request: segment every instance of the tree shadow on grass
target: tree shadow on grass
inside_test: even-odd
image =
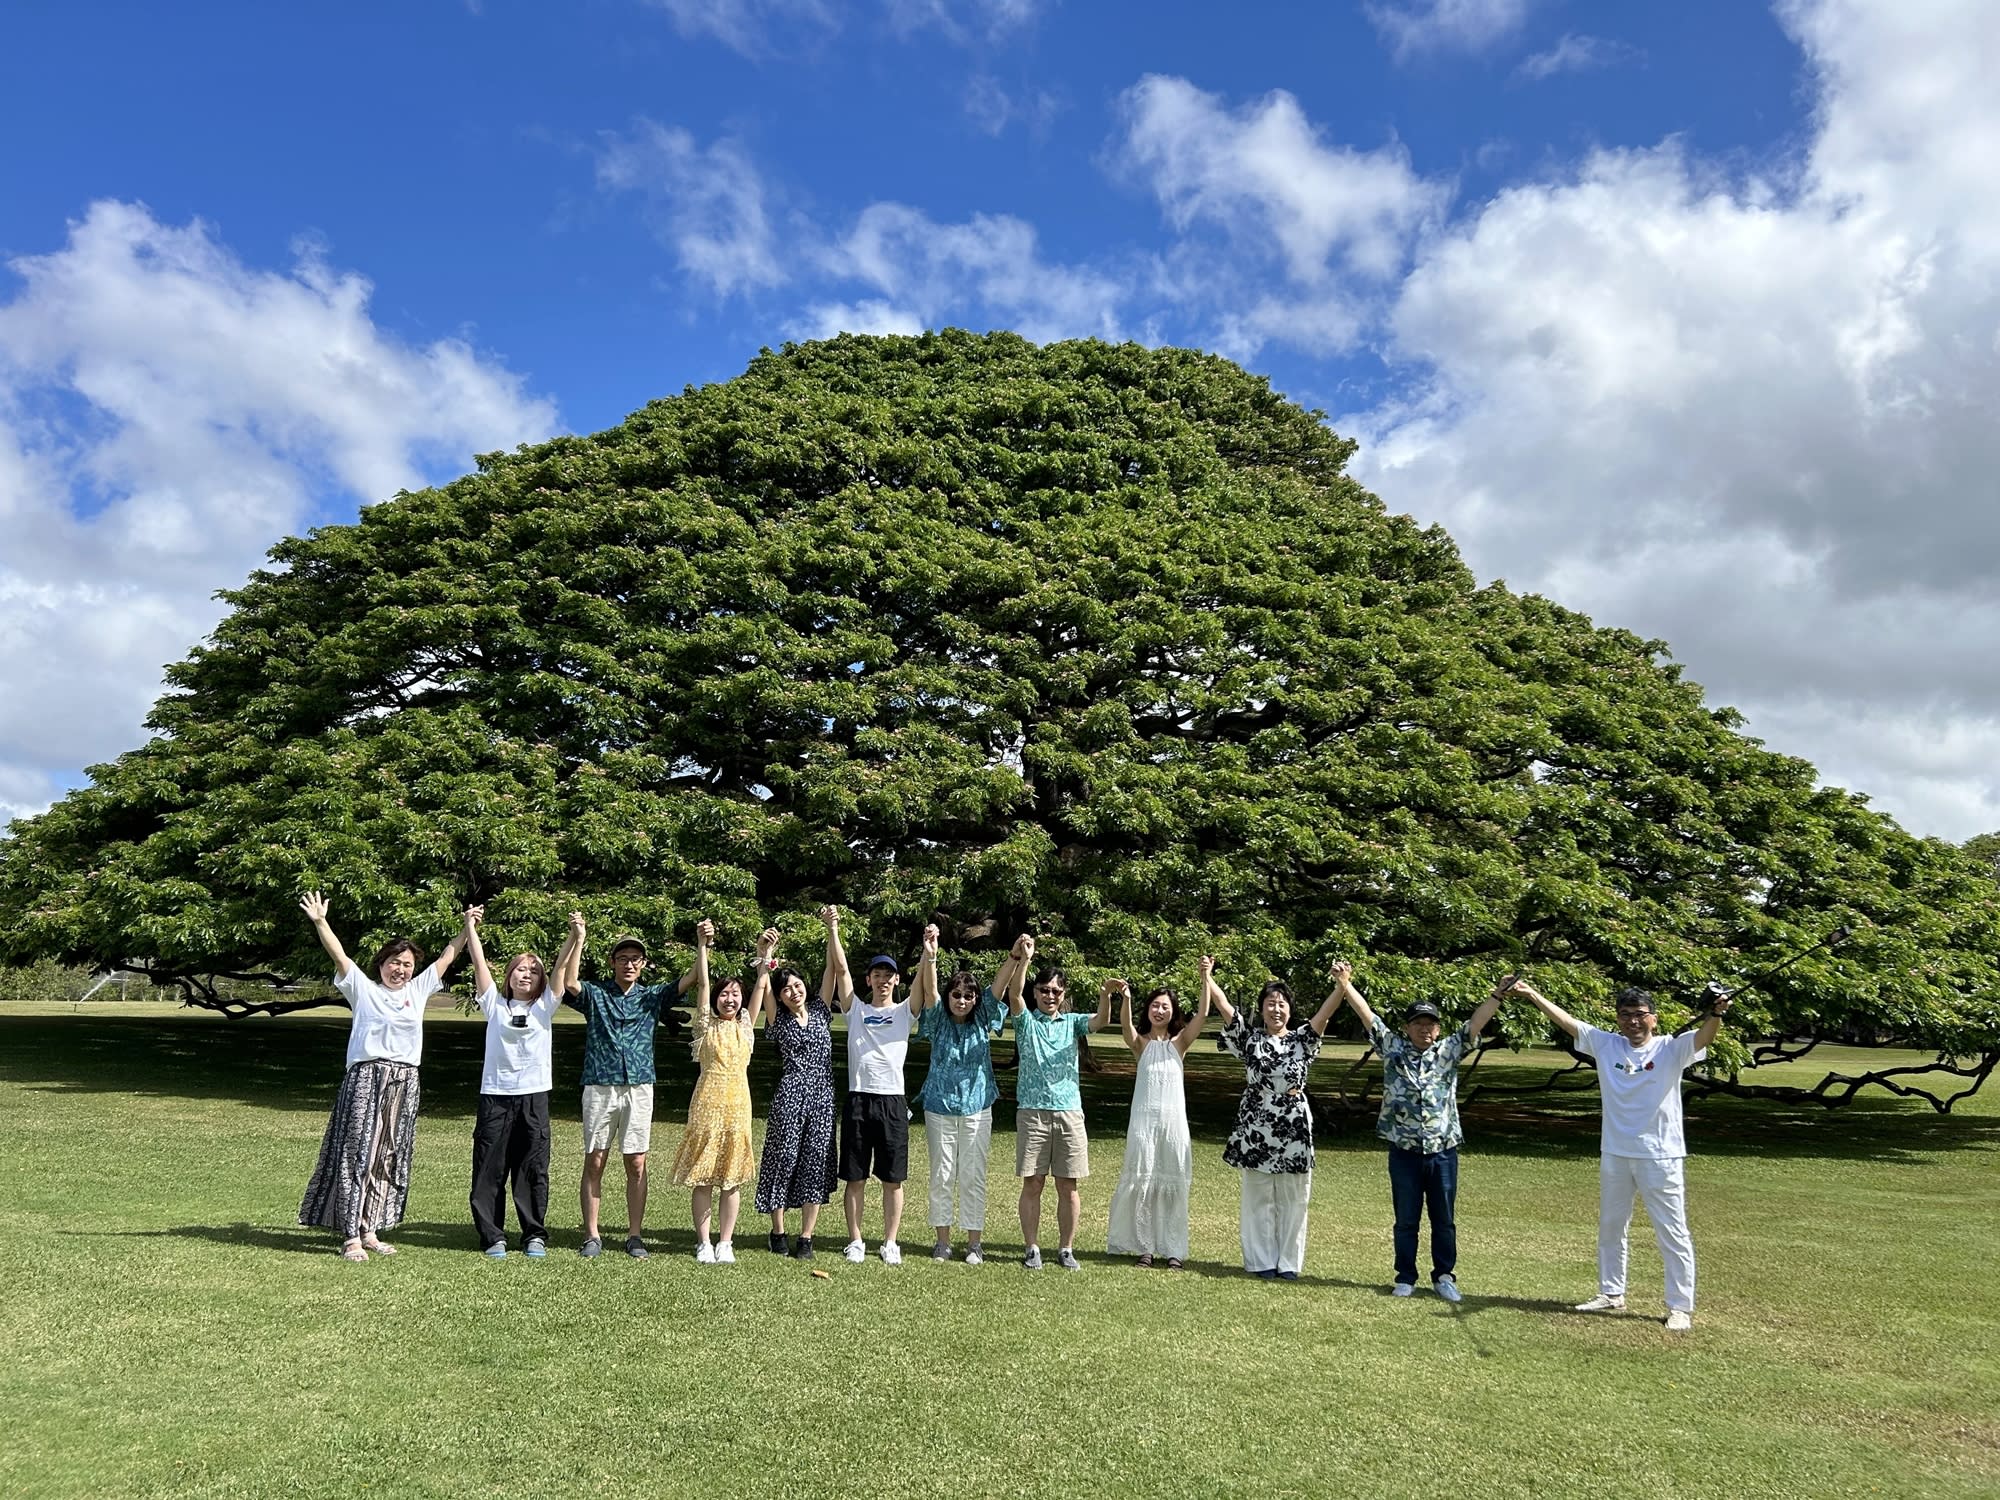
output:
[[[261,1224],[239,1221],[220,1225],[186,1225],[138,1230],[66,1230],[57,1232],[70,1237],[90,1238],[189,1239],[265,1252],[328,1254],[340,1250],[339,1236],[327,1230],[302,1226]],[[470,1220],[461,1223],[409,1220],[383,1233],[383,1238],[393,1246],[481,1253]],[[692,1229],[648,1228],[643,1239],[654,1256],[692,1256],[696,1245]],[[552,1231],[550,1254],[564,1253],[575,1256],[582,1237],[575,1228]],[[623,1227],[605,1230],[604,1257],[625,1260]],[[510,1254],[518,1254],[518,1230],[509,1233]]]
[[[206,1014],[9,1014],[0,1009],[0,1082],[52,1091],[240,1101],[264,1108],[324,1114],[330,1107],[343,1070],[348,1018],[343,1014],[229,1020]],[[1781,1102],[1712,1097],[1689,1102],[1689,1142],[1695,1156],[1738,1156],[1918,1163],[1943,1151],[2000,1151],[2000,1116],[1956,1112],[1942,1117],[1918,1103],[1866,1096],[1838,1110]],[[1595,1087],[1521,1097],[1488,1097],[1463,1110],[1468,1154],[1594,1160],[1598,1149],[1598,1108]],[[436,1014],[427,1023],[422,1082],[425,1114],[470,1117],[476,1108],[484,1040],[482,1023]],[[1186,1066],[1188,1114],[1198,1150],[1218,1151],[1233,1126],[1244,1077],[1239,1063],[1198,1043]],[[1372,1112],[1343,1109],[1332,1089],[1347,1062],[1331,1057],[1316,1067],[1310,1087],[1319,1150],[1335,1156],[1380,1154]],[[1130,1105],[1135,1063],[1121,1045],[1094,1050],[1101,1067],[1080,1080],[1085,1111],[1095,1129],[1109,1136],[1121,1131]],[[697,1073],[686,1048],[659,1035],[656,1121],[681,1121]],[[575,1121],[581,1090],[582,1029],[566,1023],[557,1031],[553,1085],[559,1120]],[[749,1075],[756,1114],[763,1119],[778,1071],[773,1049],[759,1047]],[[913,1044],[907,1082],[913,1099],[925,1075],[927,1050]],[[996,1130],[1012,1128],[1014,1103],[1004,1098],[995,1108]],[[1544,1076],[1547,1068],[1527,1062],[1516,1067],[1523,1080]],[[1507,1067],[1490,1059],[1483,1069],[1488,1082]],[[1002,1089],[1012,1091],[1013,1074],[1002,1069]]]

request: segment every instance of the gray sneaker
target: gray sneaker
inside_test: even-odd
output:
[[[1022,1261],[1024,1268],[1032,1270],[1040,1270],[1043,1264],[1041,1253],[1038,1246],[1029,1246],[1024,1255]]]
[[[597,1258],[602,1252],[602,1239],[596,1235],[584,1239],[578,1253],[584,1258]]]
[[[930,1257],[935,1261],[948,1262],[953,1258],[953,1250],[949,1243],[934,1244]]]
[[[1448,1303],[1457,1304],[1463,1299],[1453,1275],[1447,1273],[1437,1277],[1434,1286],[1437,1295]]]
[[[1067,1247],[1061,1247],[1058,1253],[1058,1263],[1063,1269],[1075,1271],[1082,1269],[1072,1250]]]
[[[649,1258],[649,1252],[640,1236],[634,1235],[628,1237],[625,1243],[625,1251],[631,1258],[641,1260]]]

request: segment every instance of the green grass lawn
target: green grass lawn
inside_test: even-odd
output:
[[[686,1197],[655,1179],[650,1262],[576,1256],[580,1028],[558,1030],[553,1255],[544,1263],[477,1255],[465,1205],[481,1031],[476,1022],[432,1015],[413,1193],[396,1260],[345,1265],[327,1235],[292,1226],[342,1064],[345,1014],[233,1022],[150,1004],[0,1009],[0,1240],[8,1266],[0,1352],[0,1495],[982,1495],[1985,1496],[2000,1494],[1999,1098],[1980,1096],[1942,1117],[1919,1104],[1866,1100],[1838,1113],[1705,1100],[1689,1109],[1691,1215],[1701,1270],[1696,1330],[1677,1338],[1660,1327],[1660,1265],[1642,1216],[1634,1226],[1632,1311],[1605,1319],[1566,1311],[1594,1290],[1595,1094],[1470,1107],[1460,1201],[1462,1306],[1389,1298],[1389,1202],[1384,1163],[1366,1122],[1322,1118],[1307,1275],[1295,1285],[1249,1280],[1236,1263],[1236,1179],[1219,1157],[1240,1071],[1203,1041],[1190,1060],[1197,1161],[1192,1267],[1179,1275],[1106,1261],[1100,1250],[1132,1075],[1121,1047],[1086,1082],[1096,1175],[1085,1184],[1084,1273],[1019,1269],[1009,1104],[996,1124],[987,1266],[928,1262],[922,1130],[914,1130],[906,1265],[842,1264],[837,1206],[822,1223],[824,1281],[761,1250],[765,1221],[745,1214],[735,1268],[695,1266]],[[684,1049],[665,1049],[653,1156],[670,1162],[692,1076]],[[1348,1045],[1321,1061],[1315,1084],[1329,1088],[1359,1050]],[[622,1225],[622,1184],[610,1181],[606,1228]],[[752,1080],[761,1107],[771,1080],[762,1056]]]

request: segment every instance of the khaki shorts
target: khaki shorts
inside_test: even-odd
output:
[[[1017,1110],[1017,1177],[1052,1175],[1061,1178],[1081,1179],[1089,1176],[1088,1142],[1082,1110],[1065,1111],[1031,1108]]]
[[[585,1153],[611,1150],[614,1145],[625,1156],[648,1153],[653,1112],[653,1085],[609,1085],[587,1084],[583,1086],[582,1121]]]

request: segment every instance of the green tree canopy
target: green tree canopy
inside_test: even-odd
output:
[[[934,914],[950,947],[989,966],[1018,929],[1082,971],[1191,978],[1193,956],[1214,949],[1234,983],[1279,974],[1316,993],[1329,958],[1349,955],[1390,1010],[1422,996],[1462,1010],[1508,967],[1590,1013],[1621,982],[1672,992],[1753,970],[1848,918],[1864,924],[1854,941],[1796,966],[1738,1015],[1785,1036],[1857,1031],[1961,1052],[1995,1045],[1996,885],[1974,857],[1897,825],[1741,732],[1652,642],[1470,575],[1446,534],[1392,513],[1342,472],[1353,445],[1231,363],[1190,351],[947,334],[841,339],[762,354],[740,378],[652,403],[612,430],[484,457],[475,473],[278,545],[208,642],[173,669],[146,742],[15,833],[0,851],[0,957],[135,964],[163,980],[324,969],[295,900],[323,886],[351,943],[405,929],[439,942],[466,900],[485,899],[496,943],[553,948],[572,905],[587,910],[598,941],[627,926],[659,937],[711,914],[733,947],[777,915],[799,953],[822,901],[852,907],[853,945],[906,953]]]

